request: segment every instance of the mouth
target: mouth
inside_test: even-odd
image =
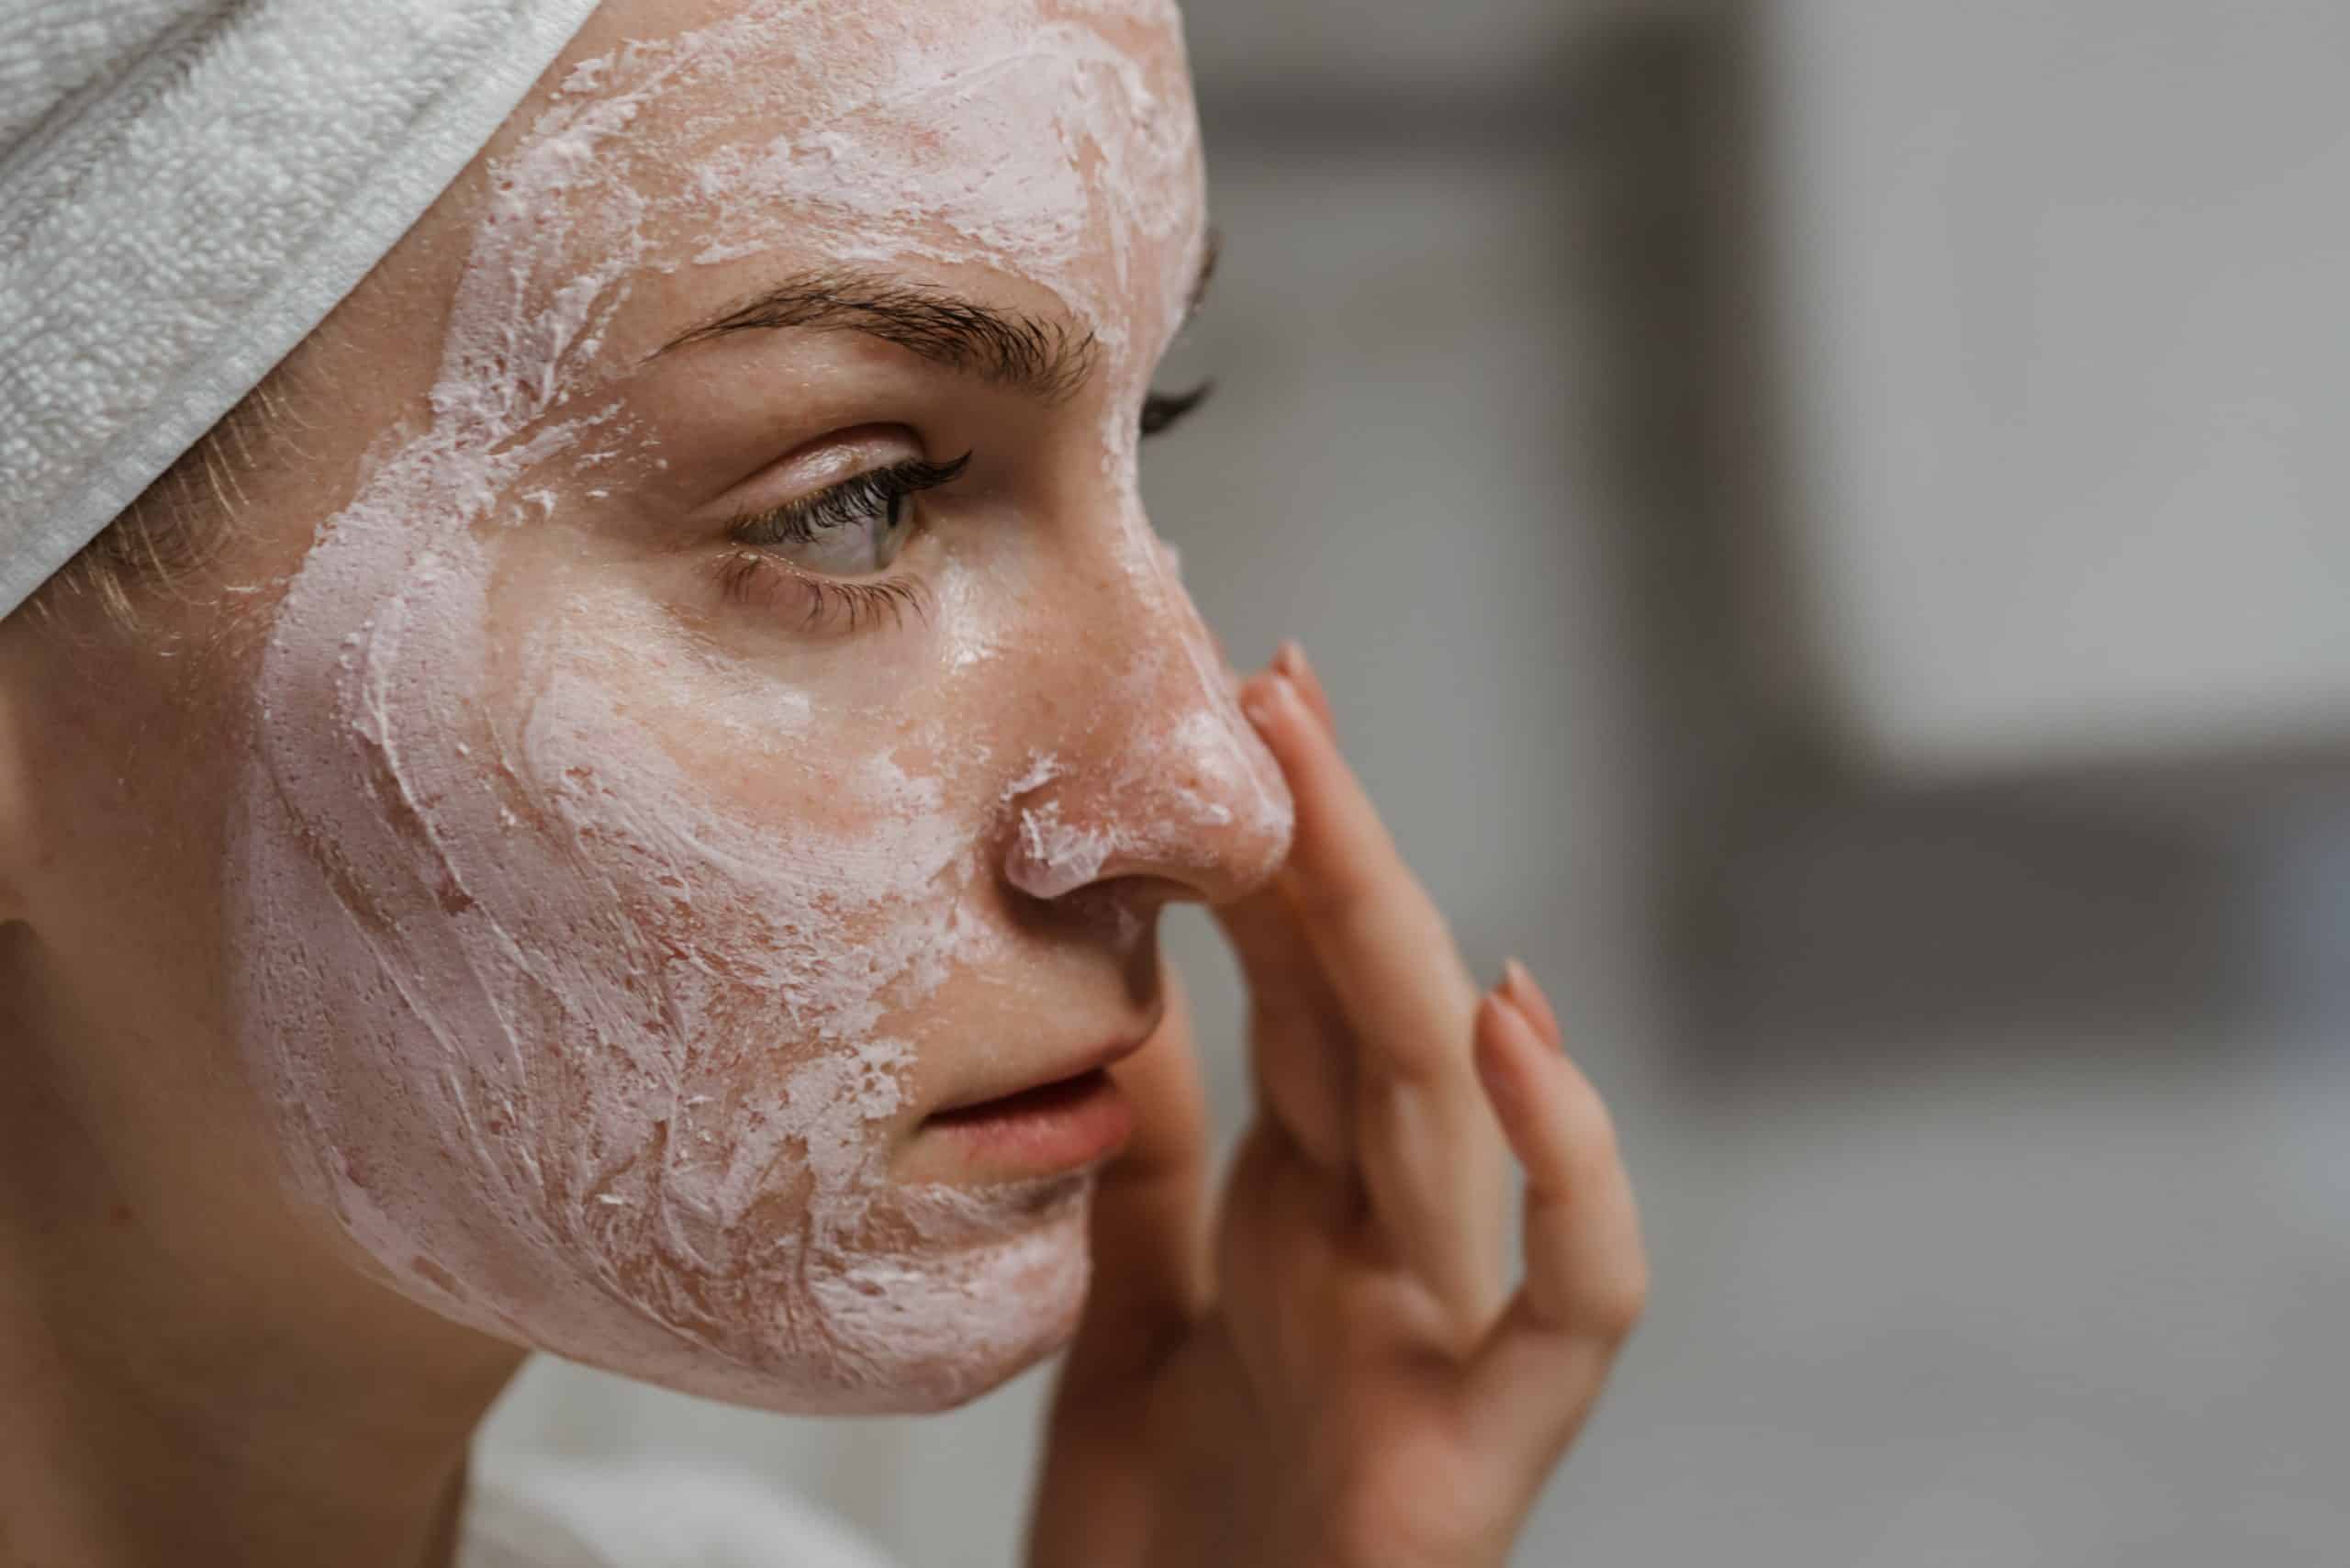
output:
[[[1069,1170],[1102,1162],[1117,1154],[1133,1134],[1135,1113],[1129,1101],[1112,1080],[1104,1059],[1080,1071],[985,1100],[953,1105],[931,1113],[922,1123],[923,1131],[952,1145],[966,1163],[1004,1175],[1036,1174]],[[1111,1059],[1127,1054],[1134,1047],[1125,1046],[1109,1054]]]

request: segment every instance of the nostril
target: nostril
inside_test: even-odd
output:
[[[1060,898],[1099,879],[1113,855],[1121,848],[1120,835],[1107,826],[1082,826],[1066,820],[1058,799],[1022,806],[1013,847],[1006,863],[1006,879],[1021,890],[1044,901]]]
[[[1186,599],[1178,599],[1179,624],[1155,621],[1143,629],[1166,632],[1137,645],[1124,666],[1107,669],[1094,705],[1056,740],[1065,743],[1054,753],[1033,752],[1003,794],[1004,880],[1036,900],[1058,900],[1096,883],[1132,877],[1172,885],[1173,893],[1219,902],[1240,897],[1270,876],[1286,857],[1294,810],[1280,765],[1240,708],[1235,675],[1213,651],[1205,629]]]
[[[1240,896],[1270,876],[1286,856],[1292,825],[1292,804],[1278,765],[1235,710],[1233,723],[1203,707],[1098,762],[1073,768],[1054,760],[1033,764],[1003,798],[1012,813],[1002,873],[1011,886],[1040,901],[1060,900],[1092,885],[1125,877],[1158,880],[1213,902]]]

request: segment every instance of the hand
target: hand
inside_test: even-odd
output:
[[[1170,986],[1167,1021],[1119,1074],[1140,1115],[1135,1142],[1103,1174],[1093,1208],[1094,1289],[1058,1386],[1028,1553],[1032,1568],[1484,1568],[1501,1564],[1542,1484],[1579,1429],[1646,1297],[1646,1267],[1632,1196],[1604,1103],[1565,1055],[1550,1005],[1520,966],[1480,997],[1445,927],[1339,754],[1318,680],[1292,645],[1243,689],[1244,705],[1284,769],[1298,803],[1297,834],[1289,863],[1268,889],[1219,913],[1251,988],[1251,1061],[1259,1098],[1211,1233],[1206,1224],[1206,1121],[1181,991]],[[1505,1300],[1507,1154],[1525,1170],[1524,1280]]]

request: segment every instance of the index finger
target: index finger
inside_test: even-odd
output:
[[[1478,994],[1439,913],[1404,862],[1365,791],[1293,684],[1278,672],[1253,683],[1243,704],[1285,770],[1298,808],[1292,853],[1279,884],[1359,1045],[1352,1147],[1373,1211],[1464,1337],[1481,1333],[1499,1302],[1507,1220],[1507,1166],[1502,1137],[1471,1065],[1472,1025]]]
[[[1253,684],[1243,706],[1288,777],[1297,806],[1292,845],[1281,881],[1341,1003],[1360,1027],[1379,1027],[1381,1052],[1368,1066],[1417,1081],[1436,1076],[1464,1077],[1469,1060],[1466,1025],[1479,996],[1444,921],[1401,855],[1378,812],[1292,682],[1278,674]]]

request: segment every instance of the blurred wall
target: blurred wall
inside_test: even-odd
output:
[[[2350,446],[2340,436],[2350,391],[2350,10],[2333,0],[2218,6],[2185,0],[1781,0],[1757,35],[1772,160],[1769,217],[1799,496],[1795,537],[1836,722],[1882,767],[1929,775],[2350,740]]]

